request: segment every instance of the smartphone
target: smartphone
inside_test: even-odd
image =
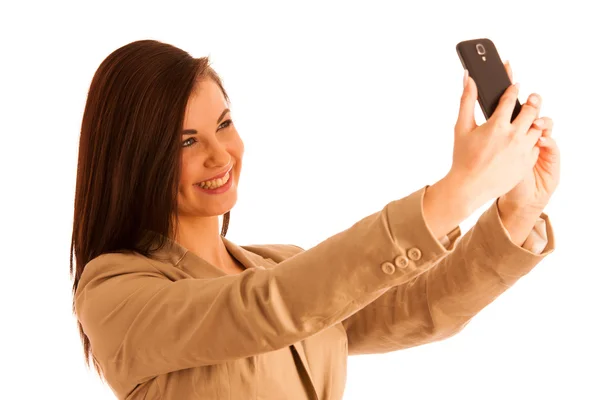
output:
[[[478,90],[478,102],[486,119],[489,119],[498,105],[500,98],[511,84],[510,80],[503,63],[493,42],[486,38],[463,41],[456,45],[456,50],[464,69],[467,69],[469,74],[475,82]],[[511,119],[511,123],[521,111],[521,105],[518,98]]]

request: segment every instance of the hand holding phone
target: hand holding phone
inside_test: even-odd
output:
[[[534,94],[523,107],[518,101],[518,87],[511,84],[509,77],[494,47],[489,47],[490,41],[482,39],[458,43],[457,49],[466,68],[474,74],[465,87],[456,125],[452,166],[447,176],[468,201],[467,207],[473,212],[490,200],[499,197],[517,185],[536,163],[540,150],[536,145],[542,131],[537,124],[542,99]],[[477,99],[488,121],[480,126],[475,123],[474,109]],[[482,43],[488,43],[484,50],[476,46]],[[474,55],[482,59],[474,62]],[[538,100],[532,104],[531,98]],[[488,55],[485,61],[481,57]]]

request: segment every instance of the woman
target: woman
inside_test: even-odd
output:
[[[398,200],[308,250],[285,244],[240,246],[225,238],[241,174],[244,146],[228,111],[229,97],[207,58],[194,58],[174,46],[146,39],[117,49],[101,64],[92,81],[82,123],[76,189],[71,259],[76,259],[72,300],[88,364],[91,356],[96,369],[120,399],[341,399],[345,387],[347,355],[389,352],[446,338],[459,332],[471,318],[555,249],[551,222],[542,210],[558,183],[558,161],[555,143],[550,141],[551,119],[538,117],[539,107],[528,102],[512,125],[509,119],[517,96],[515,85],[508,89],[492,119],[479,127],[472,118],[477,91],[471,77],[467,79],[455,132],[454,160],[450,172],[441,180]],[[463,238],[458,224],[487,201],[500,196]],[[223,227],[219,234],[219,217],[223,214]],[[544,145],[537,141],[541,136],[549,139]]]

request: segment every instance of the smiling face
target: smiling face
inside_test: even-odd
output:
[[[233,208],[237,200],[237,189],[242,166],[242,159],[244,151],[244,145],[232,121],[227,102],[219,86],[212,79],[206,79],[198,83],[187,104],[181,140],[182,151],[181,170],[181,177],[178,189],[178,216],[212,217],[224,214]],[[207,186],[198,184],[209,180],[213,177],[223,175],[226,171],[230,171],[219,181],[213,182]],[[215,189],[214,188],[227,180],[223,187]]]

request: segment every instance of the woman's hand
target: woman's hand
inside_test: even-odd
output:
[[[498,206],[501,215],[518,215],[522,216],[531,215],[539,216],[548,203],[550,198],[558,186],[560,178],[560,153],[555,140],[551,137],[553,125],[553,121],[548,116],[536,120],[530,129],[542,129],[542,135],[536,145],[540,148],[538,159],[532,170],[525,175],[524,179],[508,192],[499,198]],[[505,67],[512,83],[513,80],[511,65],[506,61]]]
[[[538,159],[540,148],[536,145],[543,132],[538,129],[530,129],[539,114],[539,107],[532,105],[524,105],[512,123],[511,118],[518,95],[518,85],[511,85],[502,95],[495,110],[488,120],[480,126],[476,124],[474,113],[478,95],[476,83],[465,68],[464,86],[457,120],[454,129],[454,143],[451,169],[445,177],[460,195],[466,214],[468,215],[491,199],[496,200],[516,186],[533,167]]]

